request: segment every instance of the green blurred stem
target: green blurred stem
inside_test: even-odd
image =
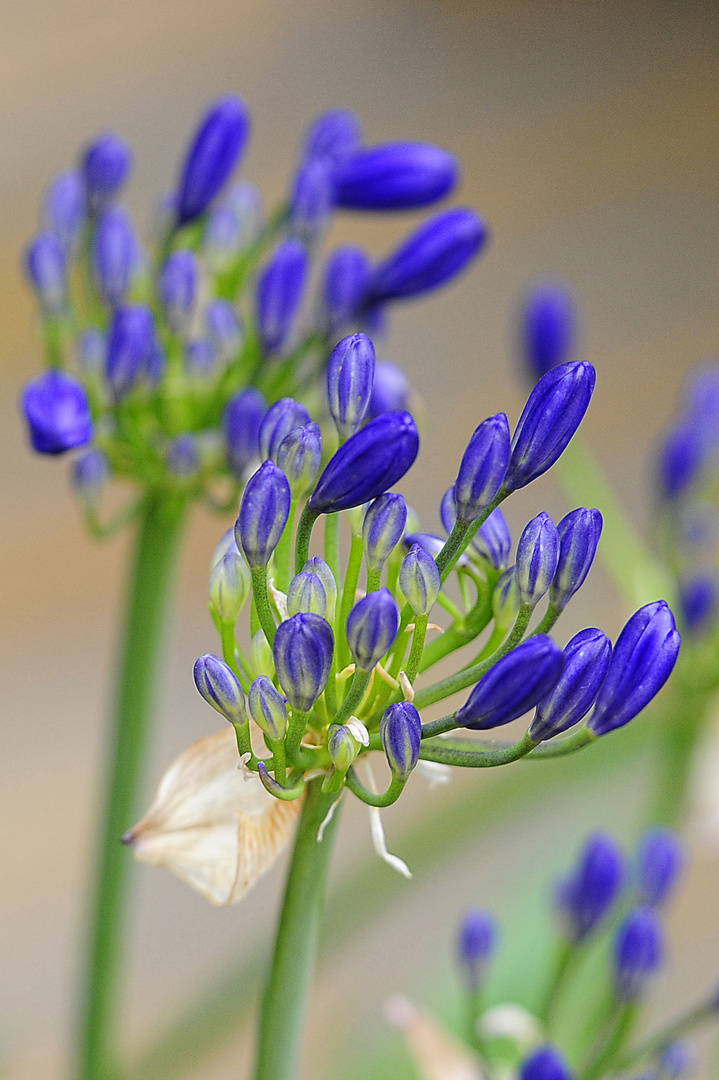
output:
[[[273,647],[276,634],[276,626],[270,604],[267,583],[267,567],[263,566],[251,567],[253,595],[259,622],[270,646]]]
[[[337,811],[326,827],[322,842],[318,842],[318,831],[337,796],[321,792],[322,778],[318,777],[309,783],[298,826],[275,943],[274,955],[260,1010],[258,1044],[254,1080],[297,1080],[302,1033],[309,985],[315,960],[333,837],[339,815]]]
[[[111,754],[103,790],[106,799],[98,841],[95,891],[90,919],[90,939],[79,1035],[77,1075],[84,1080],[104,1080],[115,1071],[115,1066],[122,961],[127,957],[127,948],[124,940],[132,860],[119,841],[138,815],[137,803],[161,663],[163,633],[168,615],[178,549],[185,517],[186,501],[176,494],[161,493],[148,497],[141,515],[135,555],[134,574],[129,595],[116,698]]]
[[[343,590],[335,625],[335,648],[338,654],[338,664],[341,670],[349,663],[350,653],[347,645],[346,626],[348,617],[353,607],[361,569],[363,554],[363,544],[362,537],[352,535],[350,551]]]
[[[719,1013],[713,1001],[708,1001],[688,1010],[685,1014],[657,1033],[619,1057],[615,1067],[617,1072],[624,1072],[634,1067],[643,1061],[660,1053],[666,1046],[684,1036],[698,1026],[710,1020],[716,1022],[719,1018]]]
[[[576,946],[570,941],[562,940],[559,945],[552,975],[546,998],[543,1005],[538,1014],[545,1024],[547,1030],[551,1035],[553,1017],[565,979],[574,959],[578,953]]]
[[[621,1006],[615,1014],[612,1029],[604,1044],[589,1064],[585,1072],[581,1073],[581,1080],[599,1080],[608,1074],[612,1069],[617,1058],[630,1035],[638,1015],[637,1002],[631,1002]]]
[[[409,658],[405,672],[410,683],[414,683],[419,670],[425,643],[428,621],[428,615],[416,615],[415,625]]]

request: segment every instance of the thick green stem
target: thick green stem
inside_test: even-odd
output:
[[[338,817],[337,812],[325,829],[323,840],[318,843],[318,831],[337,796],[321,793],[322,778],[318,777],[309,783],[298,826],[275,943],[274,957],[261,1005],[255,1080],[297,1080],[302,1032],[310,980],[315,959],[332,840]]]
[[[419,758],[455,766],[475,768],[495,767],[511,763],[528,754],[537,745],[526,734],[520,741],[515,744],[474,752],[470,750],[461,750],[443,746],[441,742],[435,743],[422,742]]]
[[[114,1072],[122,960],[127,959],[123,936],[127,911],[131,858],[119,842],[137,814],[137,804],[162,652],[163,629],[166,622],[186,501],[176,495],[159,495],[149,498],[143,511],[136,549],[133,584],[129,597],[116,700],[111,756],[103,789],[106,798],[98,844],[96,883],[92,906],[89,952],[80,1025],[78,1075],[85,1080],[103,1080]]]
[[[267,570],[266,566],[251,567],[253,596],[260,624],[270,646],[273,646],[276,633],[276,625],[270,604],[267,583]]]
[[[305,504],[299,522],[296,535],[295,548],[295,573],[299,573],[309,557],[309,551],[312,531],[315,521],[319,515],[309,509],[309,504]]]

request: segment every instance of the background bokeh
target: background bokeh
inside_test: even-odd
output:
[[[382,353],[403,365],[427,404],[423,453],[404,489],[430,529],[437,526],[436,506],[471,430],[482,416],[504,409],[516,420],[525,390],[516,356],[515,316],[522,291],[538,275],[562,276],[575,288],[582,312],[581,354],[598,367],[597,393],[585,425],[586,436],[637,521],[647,517],[652,447],[688,368],[718,343],[719,9],[715,2],[467,0],[67,0],[8,0],[0,6],[0,437],[3,461],[0,548],[0,973],[0,1063],[14,1080],[60,1077],[65,1066],[96,799],[102,782],[104,720],[127,540],[96,546],[85,537],[66,482],[68,464],[30,456],[15,407],[20,387],[39,367],[34,308],[17,268],[23,243],[35,227],[39,193],[52,173],[71,164],[88,136],[115,128],[133,144],[137,162],[128,200],[140,226],[148,226],[152,198],[172,184],[179,153],[205,104],[220,92],[239,91],[252,108],[254,131],[243,173],[261,185],[270,206],[285,190],[300,133],[315,113],[333,104],[357,110],[369,141],[411,137],[441,143],[464,161],[460,201],[479,208],[491,224],[493,241],[480,262],[452,289],[397,311]],[[342,944],[322,966],[311,1012],[312,1042],[305,1073],[314,1080],[362,1075],[357,1055],[397,1041],[381,1020],[381,999],[397,989],[431,1004],[452,986],[449,953],[457,917],[472,902],[497,906],[506,932],[513,913],[526,930],[551,878],[590,828],[613,828],[633,839],[644,780],[617,767],[602,785],[550,789],[532,814],[522,807],[501,825],[477,823],[470,840],[439,869],[421,866],[412,883],[397,883],[383,866],[332,917],[346,920]],[[164,872],[139,868],[126,1036],[138,1046],[219,970],[265,939],[278,899],[282,871],[276,870],[242,906],[216,911]],[[181,594],[168,655],[161,721],[148,772],[148,794],[173,754],[217,725],[191,686],[191,663],[215,644],[205,599],[207,559],[225,524],[196,513],[183,557]],[[689,883],[671,916],[673,970],[657,992],[657,1015],[677,1008],[719,975],[719,851],[694,835]],[[391,846],[401,854],[403,829],[423,814],[428,832],[461,816],[461,793],[497,782],[474,774],[429,797],[419,778],[386,821]],[[627,612],[598,569],[562,634],[594,622],[615,634]],[[187,1060],[186,1077],[240,1078],[246,1069],[250,1014],[244,1013],[234,1034],[202,1068]],[[355,237],[377,255],[409,228],[413,218],[345,219],[335,229],[336,238]],[[371,859],[366,817],[357,805],[342,824],[336,872],[339,883],[355,861]],[[567,504],[545,480],[511,502],[515,525],[543,507],[560,514]],[[359,938],[353,934],[354,910],[374,907],[383,889],[393,889],[392,906]]]

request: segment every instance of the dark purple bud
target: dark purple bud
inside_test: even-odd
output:
[[[550,601],[556,608],[563,609],[585,580],[593,562],[603,527],[602,514],[596,509],[578,508],[565,516],[559,523],[557,527],[560,540],[560,548],[558,565],[550,591]]]
[[[367,306],[391,300],[412,297],[438,287],[457,275],[482,249],[488,237],[487,227],[483,220],[471,210],[456,208],[435,215],[411,234],[400,247],[375,269],[370,280],[365,300]]]
[[[522,413],[512,440],[512,453],[504,487],[509,491],[523,487],[548,470],[563,452],[575,433],[588,407],[594,388],[596,377],[593,366],[586,362],[573,362],[551,369],[535,386]]]
[[[529,729],[529,736],[537,742],[552,738],[578,723],[588,712],[595,700],[607,672],[611,656],[611,642],[599,629],[588,628],[575,635],[564,649],[565,663],[564,670],[553,690],[539,702],[535,716]]]
[[[301,497],[310,489],[316,480],[321,465],[322,447],[321,431],[317,423],[312,422],[291,431],[282,441],[277,450],[277,464],[287,476],[292,494],[294,498]]]
[[[288,721],[286,705],[287,699],[281,695],[267,676],[260,675],[251,685],[248,693],[251,716],[263,732],[272,741],[278,742],[284,739],[287,729]]]
[[[227,405],[224,416],[224,430],[227,443],[229,464],[236,475],[241,478],[249,463],[259,454],[259,431],[266,409],[264,397],[259,391],[253,388],[248,388],[234,396]]]
[[[549,589],[557,569],[560,549],[560,538],[555,524],[546,513],[542,512],[529,522],[522,533],[517,546],[516,563],[516,578],[521,602],[533,608],[537,604]]]
[[[369,569],[380,571],[401,539],[405,529],[407,520],[407,508],[403,496],[397,493],[384,493],[371,502],[365,514],[362,533],[366,561]]]
[[[241,724],[247,722],[247,715],[244,695],[239,681],[228,665],[212,654],[206,654],[198,659],[194,666],[194,680],[199,693],[212,707],[233,724]]]
[[[389,590],[384,588],[369,594],[354,606],[347,619],[347,641],[354,660],[358,668],[367,671],[371,670],[381,659],[393,644],[399,628],[399,616],[396,604]]]
[[[683,871],[685,858],[683,846],[677,837],[668,829],[654,828],[645,833],[640,843],[637,858],[637,883],[641,903],[649,907],[659,907],[665,903],[673,892]]]
[[[337,172],[336,202],[339,207],[357,210],[401,210],[422,207],[438,201],[451,192],[458,180],[459,168],[455,158],[440,148],[426,144],[406,142],[386,144],[357,150],[347,158]]]
[[[695,1070],[697,1059],[696,1050],[693,1044],[687,1041],[675,1041],[666,1046],[661,1055],[659,1065],[661,1080],[679,1080]]]
[[[637,1001],[644,995],[649,980],[662,965],[664,956],[662,927],[656,912],[649,907],[640,907],[630,912],[619,929],[615,942],[615,992],[618,999],[625,1003]]]
[[[217,353],[212,342],[207,339],[202,338],[186,342],[184,348],[184,368],[187,375],[194,378],[206,379],[215,374],[218,368],[218,360]]]
[[[681,584],[680,593],[681,610],[685,626],[691,634],[705,630],[714,619],[717,609],[717,601],[719,593],[716,577],[709,573],[701,573],[690,579],[686,580]]]
[[[130,305],[117,308],[113,315],[109,333],[106,363],[106,374],[108,382],[117,398],[125,396],[132,388],[148,360],[155,338],[154,318],[151,311],[143,305]]]
[[[77,457],[73,465],[72,479],[74,488],[87,509],[94,511],[97,507],[111,472],[109,462],[105,453],[97,447],[91,447]]]
[[[332,351],[327,368],[327,387],[330,412],[341,437],[347,439],[361,426],[369,406],[375,372],[375,351],[371,339],[363,333],[357,333],[341,340]]]
[[[370,501],[387,490],[403,477],[415,461],[419,448],[419,436],[415,422],[408,412],[386,413],[374,419],[348,439],[328,462],[308,503],[310,510],[319,513],[331,513],[349,509]]]
[[[191,433],[185,433],[176,437],[168,444],[165,457],[168,468],[176,477],[190,477],[198,472],[200,465],[200,457],[196,439]]]
[[[66,304],[67,292],[67,258],[65,250],[59,238],[51,232],[39,233],[29,244],[25,253],[26,270],[31,284],[46,314],[53,315],[61,314]]]
[[[278,626],[273,649],[275,664],[280,684],[286,695],[292,708],[305,713],[310,710],[324,690],[330,671],[334,647],[333,631],[326,619],[317,614],[297,613]]]
[[[159,281],[159,294],[166,320],[171,329],[178,334],[185,333],[189,327],[193,314],[197,295],[199,275],[197,259],[193,251],[179,250],[171,254],[162,269]]]
[[[658,692],[671,674],[678,656],[681,640],[671,611],[665,601],[658,601],[644,606],[632,615],[621,632],[615,645],[609,669],[587,726],[598,735],[603,735],[624,725],[636,716]]]
[[[706,461],[706,443],[702,429],[692,420],[683,420],[665,436],[664,442],[659,452],[659,485],[662,496],[668,500],[676,499],[694,482]]]
[[[575,944],[587,937],[607,917],[620,893],[625,877],[624,859],[620,850],[612,838],[602,834],[596,834],[588,839],[581,854],[579,862],[573,874],[559,885],[557,899],[562,925],[568,941]]]
[[[88,203],[92,211],[96,211],[113,198],[127,181],[132,165],[132,153],[126,142],[115,134],[109,133],[99,137],[85,152],[82,166]]]
[[[552,690],[558,681],[564,668],[565,659],[561,649],[547,635],[536,635],[521,644],[497,662],[477,684],[466,703],[456,714],[456,725],[476,730],[489,730],[506,724],[524,715]]]
[[[361,129],[359,121],[355,114],[346,110],[335,109],[326,112],[318,116],[309,128],[305,139],[304,154],[307,159],[326,159],[335,164],[340,164],[352,155],[361,142]]]
[[[242,343],[243,332],[241,324],[234,306],[228,301],[223,299],[215,299],[208,304],[205,313],[205,323],[209,338],[221,363],[226,364],[230,363],[236,356]]]
[[[327,593],[320,577],[315,573],[305,570],[296,575],[290,583],[287,595],[287,604],[289,615],[295,615],[301,613],[313,614],[326,617],[328,608],[328,602]]]
[[[458,958],[460,968],[468,988],[476,993],[485,981],[488,967],[495,951],[497,939],[497,929],[495,921],[490,914],[482,910],[471,910],[465,916],[460,925],[458,940]]]
[[[177,223],[181,226],[191,222],[203,213],[228,180],[244,150],[249,132],[249,115],[243,100],[233,96],[227,96],[216,102],[206,114],[193,140],[184,163],[179,184],[177,208]]]
[[[51,370],[34,379],[25,387],[22,397],[22,406],[28,425],[31,445],[37,452],[56,455],[91,441],[93,434],[92,416],[86,393],[82,385],[74,378],[60,371]]]
[[[406,781],[418,762],[421,742],[421,720],[418,711],[411,703],[405,701],[389,705],[383,714],[380,725],[380,734],[382,743],[389,766],[394,777]]]
[[[107,342],[105,334],[95,327],[90,327],[79,334],[76,340],[76,358],[78,366],[83,373],[96,375],[105,372]]]
[[[258,326],[263,348],[266,354],[276,353],[281,349],[290,336],[303,299],[308,277],[309,263],[306,247],[296,238],[288,238],[277,247],[270,261],[261,273],[257,286],[257,312]]]
[[[295,175],[290,202],[289,217],[290,228],[293,234],[304,243],[308,244],[315,240],[325,227],[329,219],[333,206],[334,186],[333,165],[328,161],[318,158],[305,161],[300,167]]]
[[[440,574],[434,559],[416,543],[403,560],[399,574],[399,583],[402,593],[412,609],[415,616],[428,615],[436,600],[441,587]]]
[[[400,367],[388,361],[380,361],[376,363],[374,381],[368,414],[372,418],[388,412],[404,411],[409,408],[411,389],[409,381]]]
[[[523,1063],[519,1073],[519,1080],[572,1080],[572,1072],[560,1051],[551,1046],[544,1046],[533,1051]]]
[[[128,215],[121,207],[110,206],[100,214],[93,244],[93,262],[94,276],[98,292],[107,304],[115,308],[125,301],[138,258],[138,244]]]
[[[489,516],[479,529],[468,549],[468,554],[478,556],[490,564],[495,570],[502,571],[507,567],[511,546],[511,533],[499,506]],[[456,520],[456,514],[454,494],[454,487],[450,487],[444,495],[440,508],[440,518],[447,533],[451,533]]]
[[[86,206],[86,195],[84,181],[77,171],[66,171],[57,175],[51,183],[45,195],[43,209],[43,219],[45,228],[56,235],[67,253],[77,245],[85,218]]]
[[[300,403],[289,397],[285,397],[276,402],[267,410],[259,429],[260,456],[264,459],[276,460],[276,456],[280,445],[286,436],[297,428],[303,427],[311,422],[311,418],[306,408]]]
[[[506,414],[499,414],[486,419],[476,428],[464,453],[454,487],[455,511],[460,522],[467,524],[473,522],[495,497],[505,477],[510,455],[510,434]]]
[[[328,326],[331,333],[336,333],[346,326],[356,317],[366,290],[371,271],[371,263],[366,253],[360,248],[347,246],[338,248],[329,256],[324,270],[323,299]]]
[[[291,497],[289,483],[284,473],[271,461],[265,461],[249,480],[244,492],[235,531],[238,546],[244,553],[250,567],[266,566],[283,532],[289,516]]]
[[[535,287],[526,298],[523,314],[523,343],[525,364],[533,380],[541,378],[547,371],[570,360],[574,349],[576,333],[576,316],[573,298],[567,287],[561,284],[544,283]]]

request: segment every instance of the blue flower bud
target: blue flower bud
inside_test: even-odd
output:
[[[655,828],[645,833],[640,844],[637,857],[637,884],[641,903],[649,907],[659,907],[667,901],[674,890],[683,870],[684,864],[684,849],[678,838],[669,829]]]
[[[308,278],[309,261],[306,249],[300,241],[290,237],[277,247],[270,261],[261,273],[257,285],[257,318],[260,337],[264,352],[268,355],[279,352],[291,335],[303,299]]]
[[[560,1051],[551,1046],[544,1046],[532,1052],[522,1065],[519,1074],[519,1080],[572,1080],[572,1074],[569,1067]]]
[[[458,956],[459,964],[468,988],[474,992],[478,991],[485,981],[488,966],[495,952],[497,937],[497,929],[495,921],[490,914],[482,910],[471,910],[465,916],[460,925],[458,940]]]
[[[546,635],[536,635],[519,645],[496,663],[478,682],[467,701],[456,713],[456,725],[476,730],[489,730],[508,723],[525,714],[552,690],[560,678],[565,662],[563,651]]]
[[[435,215],[418,228],[388,258],[375,269],[369,283],[365,299],[367,306],[392,300],[415,296],[438,287],[457,275],[483,248],[488,236],[487,226],[479,216],[469,209],[454,208]]]
[[[323,617],[327,616],[328,602],[327,593],[320,577],[316,574],[309,571],[302,571],[294,577],[290,583],[287,595],[287,607],[290,615],[295,615],[300,613],[315,614]]]
[[[248,388],[235,395],[228,403],[225,411],[223,423],[227,446],[229,464],[236,476],[241,478],[246,468],[259,452],[259,430],[267,408],[261,392],[254,388]]]
[[[327,749],[334,768],[340,773],[345,774],[356,758],[359,751],[359,745],[346,725],[331,725],[328,731],[327,744]]]
[[[399,628],[399,615],[395,601],[388,589],[384,588],[370,593],[353,607],[347,619],[347,639],[351,654],[358,668],[367,671],[371,670],[381,659],[393,644]]]
[[[200,379],[208,379],[216,373],[218,366],[218,358],[213,343],[207,339],[197,339],[186,342],[184,348],[184,371],[190,377]]]
[[[113,198],[127,181],[132,165],[132,153],[126,142],[115,134],[109,133],[100,137],[87,148],[83,159],[82,166],[88,203],[92,211],[96,211]]]
[[[200,467],[200,456],[196,438],[190,433],[183,433],[170,441],[166,449],[165,458],[169,471],[178,477],[190,477],[195,475]]]
[[[415,422],[408,412],[386,413],[374,419],[348,439],[328,462],[308,503],[310,510],[320,513],[330,513],[348,509],[370,501],[386,491],[402,478],[413,464],[419,449],[419,436]]]
[[[281,442],[276,453],[277,464],[287,476],[293,497],[301,497],[311,488],[317,477],[321,463],[322,447],[321,431],[317,423],[312,422],[291,431]]]
[[[361,142],[361,129],[359,121],[355,114],[347,110],[335,109],[322,113],[314,120],[307,133],[304,145],[304,156],[309,159],[322,158],[336,164],[342,163],[354,152]]]
[[[603,527],[602,514],[596,509],[578,508],[565,516],[557,526],[560,542],[559,558],[556,572],[550,590],[550,601],[555,608],[563,609],[585,580],[593,562]]]
[[[106,376],[109,384],[117,398],[125,396],[132,388],[148,360],[155,338],[155,330],[152,312],[143,305],[129,305],[115,309],[110,327],[107,350],[106,365]]]
[[[285,692],[293,709],[308,712],[323,692],[329,676],[334,648],[334,638],[332,630],[327,620],[318,614],[308,613],[297,613],[279,624],[273,650],[276,669],[281,687]]]
[[[28,426],[31,444],[34,450],[41,453],[56,455],[91,441],[93,434],[93,424],[89,402],[83,386],[74,378],[60,371],[50,370],[28,383],[22,394],[22,406]]]
[[[225,269],[234,256],[243,252],[259,237],[263,224],[263,210],[261,193],[252,183],[240,182],[232,187],[219,205],[215,206],[209,213],[203,235],[203,251],[209,267],[215,272]]]
[[[577,944],[594,931],[610,912],[621,890],[625,874],[624,862],[621,852],[612,838],[601,834],[596,834],[587,841],[581,855],[579,863],[572,875],[559,886],[557,898],[563,929],[568,940]]]
[[[238,546],[244,553],[250,567],[266,566],[285,528],[289,515],[291,500],[290,487],[285,474],[270,460],[264,462],[249,480],[244,492],[235,531]]]
[[[226,663],[212,654],[206,654],[198,659],[194,666],[194,681],[201,696],[218,712],[233,724],[241,724],[247,721],[247,715],[244,694],[238,679]]]
[[[217,101],[206,114],[193,140],[184,163],[178,190],[177,213],[177,224],[182,226],[199,217],[206,209],[228,180],[244,150],[249,132],[249,115],[243,100],[233,96],[227,96]]]
[[[334,348],[327,365],[327,387],[330,411],[341,437],[348,438],[361,426],[369,405],[374,378],[375,362],[375,351],[371,338],[360,332],[341,340]]]
[[[138,244],[128,215],[121,207],[109,206],[100,214],[94,239],[92,252],[94,276],[99,295],[110,306],[115,308],[125,301],[138,258]]]
[[[454,488],[455,511],[460,522],[468,524],[475,520],[497,494],[506,473],[510,455],[510,434],[506,414],[498,414],[482,422],[475,430],[463,455]]]
[[[378,361],[375,366],[374,380],[368,413],[371,419],[388,412],[404,411],[408,410],[411,396],[411,387],[407,377],[400,367],[388,361]]]
[[[641,907],[631,911],[620,927],[615,940],[615,992],[618,999],[624,1003],[635,1002],[643,996],[650,978],[661,966],[663,961],[663,936],[659,919],[653,908]]]
[[[312,243],[326,226],[333,207],[334,185],[333,166],[329,161],[319,158],[306,160],[298,170],[295,176],[290,200],[289,219],[290,228],[293,234],[306,244]]]
[[[683,420],[666,435],[659,453],[659,484],[661,496],[668,500],[675,500],[696,480],[706,460],[706,443],[702,429],[692,420]]]
[[[537,742],[552,738],[578,723],[588,712],[594,702],[606,675],[611,657],[611,642],[599,629],[588,628],[575,635],[564,649],[565,663],[564,670],[553,690],[538,703],[536,713],[529,730],[530,737]]]
[[[384,493],[370,503],[364,517],[362,532],[365,556],[369,570],[380,571],[401,539],[407,522],[407,508],[404,498],[398,493]]]
[[[167,363],[167,357],[164,345],[155,333],[150,345],[149,352],[146,358],[144,369],[148,380],[151,385],[156,387],[163,379]]]
[[[665,601],[658,601],[644,606],[632,615],[621,632],[615,645],[610,666],[587,726],[598,735],[603,735],[624,725],[639,713],[658,692],[667,680],[676,662],[680,646],[680,636],[676,628],[673,615]]]
[[[179,249],[171,254],[162,269],[159,280],[159,294],[166,320],[171,329],[177,334],[186,333],[191,322],[197,296],[199,275],[197,259],[193,252]]]
[[[429,614],[438,596],[441,586],[440,574],[434,559],[416,543],[402,562],[399,574],[399,583],[401,591],[416,616]]]
[[[208,304],[205,313],[205,323],[209,338],[221,363],[226,365],[232,361],[237,354],[242,343],[243,335],[242,326],[234,307],[229,301],[222,299],[215,299]]]
[[[104,372],[106,363],[106,354],[107,342],[106,337],[98,328],[90,327],[79,334],[76,340],[76,361],[81,371],[87,374],[97,375]]]
[[[659,1067],[662,1080],[678,1080],[694,1070],[696,1063],[696,1049],[690,1042],[682,1040],[670,1043],[664,1049],[660,1058]]]
[[[548,590],[556,572],[559,558],[560,540],[556,526],[546,513],[542,512],[529,522],[523,531],[517,546],[516,563],[516,576],[521,602],[533,608]]]
[[[267,676],[261,675],[251,684],[249,692],[249,704],[252,717],[263,732],[272,741],[277,742],[283,740],[287,731],[288,721],[286,704],[287,700],[281,695]]]
[[[210,569],[217,565],[224,557],[229,552],[239,553],[235,537],[234,526],[225,532],[215,548],[210,563]]]
[[[576,329],[576,317],[574,300],[565,285],[544,283],[535,287],[526,298],[523,313],[523,342],[525,363],[529,373],[536,381],[552,368],[569,361],[575,345]]]
[[[380,737],[391,772],[395,778],[406,780],[416,766],[419,759],[422,726],[420,716],[415,706],[408,702],[404,701],[389,706],[383,714],[380,725]]]
[[[209,580],[209,596],[212,607],[221,621],[234,623],[239,615],[248,598],[251,586],[251,577],[247,564],[236,548],[233,535],[232,546],[212,567]]]
[[[443,199],[456,185],[459,173],[458,163],[454,157],[440,148],[425,143],[392,143],[356,150],[337,171],[336,205],[347,209],[362,210],[401,210],[422,207]]]
[[[74,487],[87,509],[94,511],[98,506],[101,496],[110,476],[110,467],[106,454],[97,447],[91,447],[77,457],[73,465],[73,471],[72,478]]]
[[[289,397],[285,397],[275,402],[267,411],[259,428],[259,439],[260,455],[264,460],[268,459],[275,460],[280,445],[287,435],[296,429],[311,423],[311,418],[307,410],[303,405]]]
[[[493,616],[496,626],[508,630],[514,623],[519,612],[520,603],[519,592],[516,578],[515,567],[509,567],[501,576],[497,582],[492,595],[492,606]]]
[[[430,533],[410,532],[405,532],[403,539],[403,545],[408,552],[413,545],[417,545],[435,560],[445,545],[445,541],[440,537]],[[461,568],[469,566],[471,564],[464,553],[457,561],[457,566]]]
[[[469,555],[477,555],[496,570],[501,571],[506,569],[511,548],[511,533],[501,510],[498,506],[480,527],[467,551]],[[456,520],[456,512],[454,496],[454,487],[448,489],[443,498],[440,508],[440,518],[447,533],[451,533]]]
[[[323,293],[323,304],[330,333],[336,333],[349,324],[355,317],[359,309],[367,287],[371,271],[371,262],[366,253],[360,248],[348,246],[338,248],[329,256],[324,270]]]
[[[561,455],[575,433],[588,407],[594,388],[596,377],[593,366],[586,362],[573,362],[551,369],[535,386],[525,406],[512,439],[512,453],[504,487],[509,492],[526,485],[548,470]]]
[[[682,582],[680,589],[680,597],[682,616],[687,629],[691,633],[703,632],[714,619],[717,609],[717,601],[719,597],[719,588],[715,575],[708,573],[701,573],[690,579]]]
[[[321,557],[316,556],[309,559],[305,564],[303,568],[303,572],[308,572],[317,576],[322,583],[327,597],[327,617],[330,622],[334,620],[337,597],[337,585],[333,574],[327,563]]]
[[[28,277],[45,312],[50,315],[60,315],[65,307],[67,295],[67,259],[65,250],[59,238],[51,233],[40,233],[30,243],[26,250],[25,260]]]
[[[56,235],[66,252],[71,252],[78,242],[85,218],[86,204],[86,195],[84,181],[77,171],[66,171],[57,175],[51,183],[45,195],[43,209],[43,219],[45,228]]]

